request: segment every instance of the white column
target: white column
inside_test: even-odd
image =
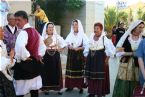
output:
[[[86,0],[86,32],[87,36],[91,36],[90,35],[93,31],[93,29],[94,23],[99,22],[101,22],[104,26],[104,8],[105,4],[103,0]]]

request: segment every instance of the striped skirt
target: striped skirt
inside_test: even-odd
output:
[[[74,88],[76,87],[80,89],[83,88],[84,84],[84,61],[85,63],[83,55],[83,50],[80,51],[68,50],[68,55],[66,68],[65,81],[65,87],[68,88]]]

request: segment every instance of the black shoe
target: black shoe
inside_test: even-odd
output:
[[[62,95],[63,93],[59,91],[58,94],[58,95]]]
[[[45,95],[49,95],[49,92],[45,91],[44,93]]]
[[[94,94],[90,94],[86,97],[95,97],[95,95]]]
[[[68,88],[64,91],[69,92],[73,90],[74,89],[70,88]]]
[[[79,94],[83,94],[83,89],[80,89]]]

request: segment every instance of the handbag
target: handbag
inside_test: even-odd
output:
[[[139,75],[138,77],[139,73],[138,67],[135,66],[133,58],[129,58],[128,62],[121,62],[119,66],[118,75],[117,75],[119,79],[124,80],[134,81],[138,81],[139,79]]]
[[[133,97],[145,97],[145,82],[143,86],[144,87],[140,86],[135,87],[133,94]]]

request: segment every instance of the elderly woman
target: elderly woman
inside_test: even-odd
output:
[[[137,49],[140,43],[143,38],[141,33],[143,28],[144,24],[142,20],[138,20],[131,24],[131,26],[129,28],[121,38],[118,43],[116,47],[117,47],[117,56],[120,56],[120,63],[118,72],[114,88],[113,95],[112,97],[132,97],[133,93],[133,91],[135,87],[138,83],[139,79],[138,69],[139,66],[137,58],[135,52]]]
[[[84,55],[87,57],[86,67],[85,71],[85,75],[87,79],[88,83],[88,93],[89,93],[88,97],[95,97],[96,94],[99,97],[105,96],[105,95],[110,93],[110,88],[109,73],[109,69],[108,62],[109,56],[113,57],[115,53],[115,48],[112,42],[108,39],[103,31],[103,25],[100,23],[95,23],[94,26],[94,32],[90,37],[88,46],[85,47]]]
[[[75,87],[79,89],[80,90],[79,92],[80,94],[83,93],[84,81],[84,58],[83,54],[84,48],[88,41],[88,39],[84,33],[83,27],[81,23],[81,21],[76,19],[77,20],[73,20],[71,27],[71,30],[65,41],[66,41],[68,48],[68,53],[66,69],[65,82],[65,88],[67,88],[66,92],[72,91]]]
[[[7,72],[6,67],[7,66],[11,64],[11,63],[10,59],[6,58],[7,54],[7,52],[5,44],[3,42],[4,35],[3,34],[3,30],[0,26],[0,97],[16,97],[15,92],[13,85],[13,83],[10,79],[9,81],[8,74],[5,72]],[[10,56],[13,57],[14,55],[14,51],[12,54],[12,51]]]
[[[49,93],[46,91],[53,90],[58,91],[59,96],[60,95],[63,94],[59,91],[63,88],[62,71],[61,64],[60,53],[66,45],[64,40],[61,36],[56,33],[55,26],[52,22],[48,22],[50,23],[45,24],[42,35],[44,39],[45,45],[47,46],[47,50],[44,56],[43,60],[44,64],[42,69],[42,73],[41,74],[43,87],[42,90],[46,92],[44,93],[47,94]]]

